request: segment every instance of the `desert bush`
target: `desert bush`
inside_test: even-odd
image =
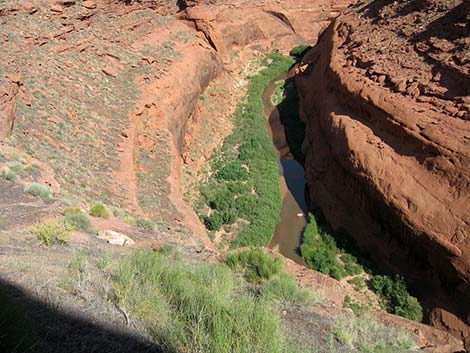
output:
[[[393,277],[378,275],[373,278],[373,287],[375,291],[380,297],[383,304],[387,311],[415,321],[422,321],[423,315],[422,308],[417,299],[409,294],[406,284],[403,278],[397,275]]]
[[[243,285],[226,266],[219,264],[188,264],[182,261],[153,252],[139,252],[124,261],[115,278],[114,288],[119,304],[133,312],[147,328],[155,340],[164,347],[166,351],[193,352],[242,353],[260,352],[269,353],[281,352],[281,334],[279,318],[266,301],[260,300],[243,290]]]
[[[135,222],[136,225],[141,228],[144,229],[153,231],[155,228],[155,223],[151,220],[147,218],[143,217],[138,217]]]
[[[13,181],[16,179],[17,175],[16,173],[7,166],[5,166],[0,169],[0,173],[1,177],[7,180]]]
[[[25,187],[24,191],[34,196],[39,197],[44,201],[46,202],[52,200],[52,192],[49,186],[41,183],[34,182]]]
[[[249,281],[260,282],[267,280],[281,272],[283,267],[281,258],[279,257],[274,258],[258,249],[251,249],[244,251],[236,251],[229,254],[225,257],[225,262],[232,270],[242,270],[245,276]]]
[[[40,243],[47,246],[54,244],[62,244],[67,243],[73,230],[72,226],[63,220],[50,219],[42,222],[38,222],[30,228],[30,232],[35,235],[36,235]]]
[[[93,217],[108,218],[112,215],[110,213],[109,211],[104,205],[100,203],[95,203],[90,209],[89,214],[93,216]]]
[[[96,232],[96,230],[91,223],[90,219],[78,209],[80,211],[76,213],[76,210],[66,209],[64,212],[64,221],[71,225],[75,230],[83,231],[91,234]]]
[[[311,290],[304,289],[300,287],[292,276],[285,274],[281,274],[280,276],[271,279],[262,285],[260,292],[261,296],[267,300],[276,302],[285,305],[311,305],[320,303],[324,300],[319,294],[314,292]]]

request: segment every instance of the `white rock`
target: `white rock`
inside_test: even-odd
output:
[[[113,245],[126,246],[131,246],[135,244],[135,243],[136,242],[126,235],[115,231],[109,230],[99,231],[98,237],[99,239],[106,240],[109,244]]]

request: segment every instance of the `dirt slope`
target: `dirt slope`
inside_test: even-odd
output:
[[[307,124],[307,137],[303,147],[306,158],[306,168],[312,203],[321,207],[334,228],[345,228],[380,263],[384,263],[386,268],[404,273],[412,282],[416,292],[432,311],[431,320],[437,327],[445,327],[461,338],[469,337],[470,279],[470,132],[470,118],[469,2],[407,1],[403,2],[373,1],[337,19],[322,36],[318,45],[303,59],[309,66],[296,80],[300,92],[302,117]]]

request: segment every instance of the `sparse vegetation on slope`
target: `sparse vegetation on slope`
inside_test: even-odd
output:
[[[248,291],[227,266],[216,264],[187,264],[176,258],[153,252],[139,252],[123,262],[116,279],[115,290],[119,304],[129,309],[147,326],[156,341],[171,351],[188,352],[215,352],[219,353],[254,352],[281,352],[282,335],[278,316],[268,302],[256,297]]]
[[[411,335],[396,329],[384,326],[371,317],[363,315],[358,317],[350,316],[342,316],[337,319],[334,326],[334,334],[340,343],[347,347],[350,352],[404,353],[413,352],[416,345]]]
[[[279,220],[281,204],[281,199],[276,154],[266,126],[261,96],[266,86],[269,81],[287,71],[294,61],[292,57],[285,57],[275,52],[266,56],[264,63],[267,67],[249,81],[247,100],[239,105],[234,115],[234,132],[226,138],[222,147],[212,155],[212,174],[207,182],[201,188],[202,202],[211,208],[212,212],[204,217],[204,222],[209,230],[218,230],[224,225],[232,224],[238,219],[244,219],[249,222],[242,227],[231,246],[264,246],[268,244]]]

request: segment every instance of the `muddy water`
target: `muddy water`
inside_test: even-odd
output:
[[[284,77],[271,81],[264,91],[262,98],[264,106],[264,111],[267,122],[268,128],[272,137],[273,143],[278,152],[278,161],[281,192],[283,199],[281,214],[281,220],[277,226],[269,247],[273,249],[277,249],[282,254],[300,264],[304,264],[298,250],[300,243],[302,234],[307,221],[307,209],[304,196],[305,188],[305,183],[304,170],[301,164],[294,159],[289,149],[283,126],[281,122],[279,112],[272,102],[272,97],[276,87],[276,83],[284,79]]]

